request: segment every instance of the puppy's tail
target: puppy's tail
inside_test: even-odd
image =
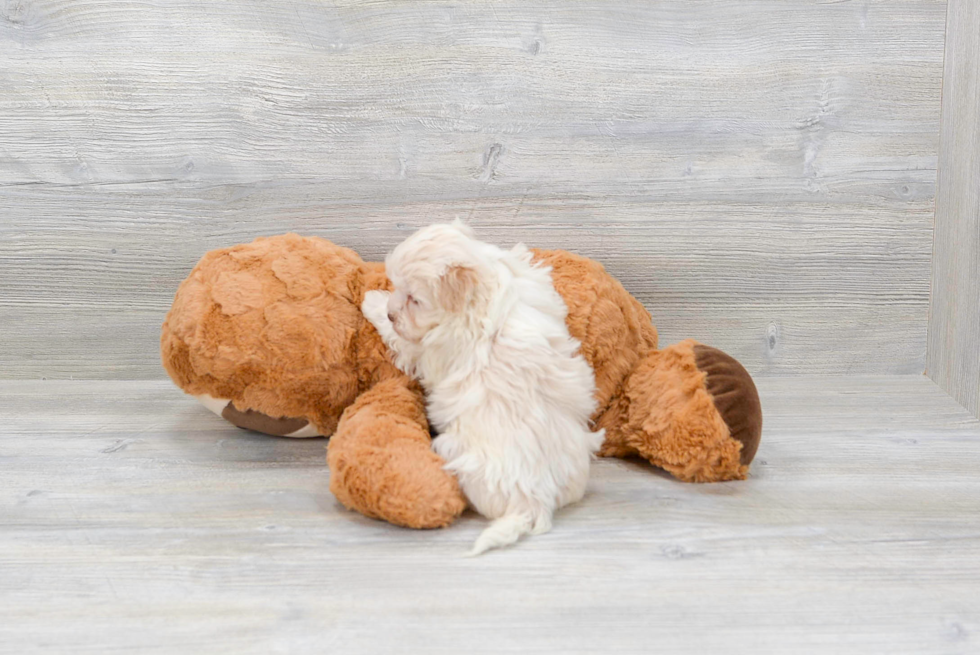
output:
[[[535,523],[534,519],[530,513],[521,512],[503,516],[493,521],[490,526],[483,531],[474,544],[473,548],[467,553],[468,557],[479,555],[491,549],[508,545],[517,541],[521,535],[532,533]]]

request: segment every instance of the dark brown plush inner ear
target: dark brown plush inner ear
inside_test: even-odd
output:
[[[440,297],[445,308],[453,312],[459,312],[465,308],[470,297],[477,284],[477,274],[475,270],[462,266],[451,266],[440,279]]]

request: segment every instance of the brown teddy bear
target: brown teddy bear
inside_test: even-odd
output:
[[[162,328],[161,348],[164,367],[177,385],[236,426],[279,436],[332,436],[327,452],[331,491],[350,509],[403,526],[423,529],[448,525],[464,510],[465,502],[454,477],[442,469],[442,460],[432,452],[421,386],[394,367],[376,331],[359,310],[365,291],[390,288],[382,263],[366,263],[354,252],[323,239],[286,234],[207,253],[179,288]],[[759,400],[752,378],[736,360],[718,350],[689,340],[658,351],[657,332],[646,309],[596,262],[564,251],[534,251],[536,260],[552,268],[553,283],[568,305],[568,326],[595,372],[599,408],[594,416],[595,426],[607,429],[601,456],[641,457],[685,481],[704,482],[744,479],[760,441],[762,418]]]

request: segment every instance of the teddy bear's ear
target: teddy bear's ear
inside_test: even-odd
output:
[[[478,274],[474,269],[459,265],[449,267],[439,279],[439,294],[440,302],[449,312],[460,312],[465,309],[478,284]]]

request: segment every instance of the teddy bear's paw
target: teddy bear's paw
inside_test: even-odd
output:
[[[762,409],[757,390],[750,375],[736,359],[718,349],[697,343],[693,348],[697,369],[704,374],[704,385],[722,419],[728,427],[731,437],[742,444],[740,459],[742,465],[747,466],[752,462],[760,443],[762,430]]]
[[[757,392],[751,377],[735,359],[719,350],[687,340],[647,355],[632,373],[624,395],[629,400],[625,410],[627,420],[617,421],[627,429],[609,430],[615,441],[604,446],[603,454],[621,456],[637,454],[685,481],[708,482],[745,479],[761,437],[762,413]]]

